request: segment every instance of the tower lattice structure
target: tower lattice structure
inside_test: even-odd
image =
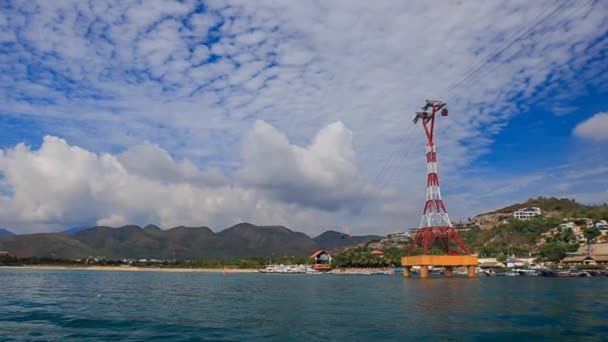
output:
[[[417,112],[414,119],[414,123],[421,121],[427,140],[426,154],[427,174],[426,199],[420,225],[413,238],[412,243],[408,251],[408,256],[418,247],[422,247],[422,254],[426,255],[429,249],[437,243],[446,255],[453,255],[460,253],[455,247],[459,248],[461,254],[470,254],[469,250],[459,236],[456,231],[451,222],[445,205],[441,196],[439,180],[437,168],[437,159],[436,148],[433,140],[436,115],[439,111],[443,117],[448,115],[446,103],[439,101],[427,100],[422,112]]]

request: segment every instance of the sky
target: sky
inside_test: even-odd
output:
[[[425,140],[422,128],[411,121],[426,99],[446,100],[450,116],[437,118],[436,141],[443,197],[453,222],[536,196],[561,196],[592,204],[608,202],[608,20],[607,1],[463,1],[219,1],[4,1],[0,4],[0,226],[21,233],[60,231],[70,227],[99,225],[156,224],[164,228],[179,226],[208,226],[217,231],[243,221],[264,225],[282,225],[313,235],[330,228],[352,234],[397,232],[418,226],[425,196]]]

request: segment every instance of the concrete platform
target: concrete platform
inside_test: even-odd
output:
[[[445,269],[444,275],[447,277],[452,277],[452,271],[454,266],[463,266],[468,268],[468,278],[475,278],[475,269],[478,264],[477,256],[469,255],[421,255],[417,256],[409,256],[401,258],[401,263],[404,268],[403,273],[404,277],[411,277],[411,266],[420,266],[420,278],[428,278],[429,274],[428,270],[428,266],[444,267]]]

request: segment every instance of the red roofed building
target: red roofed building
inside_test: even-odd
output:
[[[373,255],[383,256],[385,254],[382,251],[378,250],[374,250],[369,253]]]
[[[327,271],[331,270],[331,262],[332,258],[331,256],[327,251],[323,250],[319,250],[311,255],[310,258],[313,259],[313,263],[312,268],[316,270],[323,271]]]

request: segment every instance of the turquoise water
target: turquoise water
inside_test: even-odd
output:
[[[269,340],[280,341],[339,341],[408,340],[419,338],[466,340],[558,339],[577,340],[608,339],[608,278],[574,278],[511,277],[468,279],[404,279],[398,276],[374,276],[231,274],[140,272],[0,269],[0,340],[147,340],[192,341],[200,340],[229,341]]]

